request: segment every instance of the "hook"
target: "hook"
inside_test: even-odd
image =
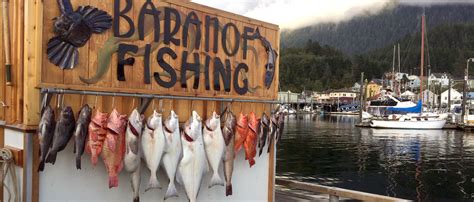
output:
[[[80,106],[83,106],[84,100],[85,95],[83,94],[82,93],[81,98]]]
[[[65,108],[64,107],[64,96],[66,95],[62,94],[60,95],[62,95],[61,98],[61,109]]]
[[[116,93],[113,93],[112,102],[112,108],[115,108],[115,99]]]
[[[163,105],[163,100],[160,100],[159,103],[160,113],[163,113],[164,112]]]
[[[60,94],[57,94],[56,99],[56,109],[59,109],[60,107]]]
[[[132,109],[136,108],[135,107],[135,99],[136,98],[132,97]]]
[[[98,94],[96,94],[95,99],[95,100],[94,104],[93,109],[96,109],[96,107],[98,99]]]
[[[156,110],[155,105],[155,99],[153,97],[152,104],[152,109],[155,111]]]

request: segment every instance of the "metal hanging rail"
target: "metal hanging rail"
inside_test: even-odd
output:
[[[255,103],[278,104],[281,102],[274,100],[259,100],[245,99],[223,98],[201,97],[180,96],[166,95],[158,95],[144,94],[132,93],[110,92],[95,91],[83,90],[71,90],[67,89],[49,88],[42,88],[41,91],[42,94],[73,94],[82,95],[105,96],[129,97],[143,98],[154,99],[163,99],[186,100],[210,101],[233,102]]]

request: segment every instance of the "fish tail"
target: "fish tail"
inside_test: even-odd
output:
[[[76,156],[76,168],[79,170],[81,170],[81,157],[80,156]]]
[[[209,187],[210,188],[216,185],[219,185],[224,186],[224,182],[219,175],[218,172],[214,172],[213,176],[212,177],[210,182]]]
[[[118,176],[109,176],[109,189],[114,187],[118,187],[119,184],[118,183],[119,179],[118,181]]]
[[[178,195],[176,187],[174,182],[170,182],[170,183],[167,190],[165,195],[164,200],[168,200],[166,199],[173,197],[178,197]]]
[[[44,171],[45,165],[45,164],[44,160],[41,160],[39,164],[37,172],[38,171],[39,172]]]
[[[263,146],[259,148],[259,157],[260,157],[263,151],[264,146]]]
[[[54,151],[50,151],[47,156],[46,159],[46,163],[50,163],[54,165],[56,160],[57,154],[58,153]]]
[[[156,174],[152,174],[150,177],[150,178],[149,182],[145,191],[147,191],[153,189],[161,189],[161,186],[156,176]]]
[[[97,166],[96,165],[98,161],[98,157],[95,155],[91,155],[91,161],[93,166]]]
[[[139,196],[138,196],[134,198],[133,201],[134,202],[139,202],[140,200]]]
[[[254,166],[255,165],[255,161],[252,157],[251,159],[250,157],[249,162],[250,167]]]
[[[226,196],[232,195],[232,184],[230,183],[226,185]]]

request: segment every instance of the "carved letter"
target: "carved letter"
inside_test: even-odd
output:
[[[214,29],[213,30],[214,35],[213,36],[213,50],[217,55],[218,50],[218,46],[219,28],[219,21],[217,17],[214,17],[206,16],[206,23],[205,27],[206,31],[205,36],[205,51],[208,52],[209,52],[210,47],[210,34],[211,28],[210,30],[211,25]]]
[[[169,46],[170,42],[177,46],[181,45],[180,44],[180,40],[176,38],[173,37],[178,33],[181,26],[181,18],[179,13],[176,9],[168,7],[165,7],[165,16],[164,35],[164,43]],[[172,14],[175,20],[175,25],[172,30],[171,28],[171,22],[172,18],[171,16]]]
[[[164,59],[165,54],[169,55],[174,61],[177,57],[176,53],[171,49],[168,47],[163,47],[158,51],[157,58],[158,63],[163,69],[166,72],[170,75],[170,80],[167,82],[161,79],[161,78],[158,72],[154,72],[154,78],[157,83],[161,86],[165,88],[170,88],[174,86],[176,84],[177,80],[177,76],[175,71],[172,67],[172,66],[167,63]]]
[[[202,22],[200,21],[198,17],[194,11],[191,11],[187,16],[184,24],[182,33],[183,47],[187,48],[188,46],[188,41],[187,43],[189,32],[189,26],[192,25],[190,24],[195,25],[196,30],[195,41],[195,47],[193,47],[197,50],[199,50],[201,41],[201,26]]]
[[[124,67],[127,65],[132,67],[135,61],[135,60],[133,57],[125,59],[125,56],[127,52],[129,52],[136,53],[138,50],[138,46],[134,45],[124,44],[120,44],[118,48],[118,56],[117,75],[117,79],[120,81],[126,81],[125,73],[124,72]]]
[[[224,26],[222,34],[222,43],[224,51],[227,55],[231,57],[235,55],[237,52],[239,48],[240,44],[240,33],[236,25],[232,23],[228,23]],[[234,45],[232,50],[228,50],[227,38],[227,34],[230,27],[233,27],[235,33],[234,36]]]
[[[248,72],[248,66],[244,63],[240,63],[235,70],[234,74],[233,83],[235,91],[240,95],[243,95],[247,93],[248,91],[248,82],[247,78],[243,80],[243,82],[244,86],[242,87],[239,86],[239,75],[241,70],[245,70],[245,72]]]
[[[206,54],[205,63],[205,88],[206,90],[210,90],[210,72],[209,67],[211,59],[211,57],[210,56]]]
[[[115,0],[114,5],[114,22],[113,20],[114,26],[114,35],[115,37],[124,38],[128,38],[132,36],[134,34],[135,30],[135,26],[132,20],[129,16],[125,15],[132,9],[132,0],[126,0],[126,5],[124,9],[125,10],[120,11],[120,1],[122,0]],[[125,34],[121,34],[120,31],[120,18],[122,18],[126,20],[129,25],[129,30]]]
[[[159,20],[160,11],[157,10],[155,6],[151,1],[152,0],[147,0],[147,1],[142,7],[140,12],[138,22],[139,20],[138,29],[139,35],[139,39],[143,41],[145,37],[145,32],[144,34],[145,26],[144,28],[145,19],[145,15],[152,15],[154,19],[154,40],[155,42],[159,42],[160,38],[160,18]]]
[[[250,27],[244,27],[243,44],[243,59],[245,60],[247,57],[248,41],[249,40],[255,40],[250,37],[249,33],[253,33],[254,31],[254,29]]]
[[[193,53],[194,59],[194,63],[188,63],[187,60],[188,56],[188,52],[184,50],[182,57],[181,76],[181,84],[182,88],[187,88],[187,78],[186,74],[188,70],[194,72],[194,80],[193,89],[198,89],[199,87],[200,72],[200,68],[199,53]]]
[[[231,78],[231,67],[230,60],[226,59],[225,62],[225,70],[223,64],[220,58],[216,57],[214,60],[214,90],[219,91],[221,90],[220,85],[220,79],[221,77],[224,83],[224,88],[226,92],[230,92],[231,90],[230,84]]]

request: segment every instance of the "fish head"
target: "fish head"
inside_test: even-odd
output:
[[[143,126],[144,115],[140,114],[137,109],[133,110],[130,116],[129,117],[129,122],[137,131],[141,131],[141,130]]]
[[[197,134],[197,132],[202,130],[202,120],[201,118],[196,111],[193,111],[192,116],[192,120],[189,125],[189,129],[191,130],[191,133],[187,133],[194,139],[198,138],[193,136],[196,134]]]
[[[209,129],[214,130],[221,126],[220,121],[220,116],[214,111],[211,117],[207,120],[206,121],[206,125]]]
[[[44,117],[49,120],[51,121],[53,120],[55,115],[53,114],[55,114],[53,109],[49,106],[46,106],[44,110],[42,118],[43,117]]]
[[[74,114],[72,108],[68,106],[69,107],[64,108],[61,113],[61,116],[66,119],[74,118]]]
[[[126,125],[127,121],[127,116],[125,115],[121,115],[115,108],[110,115],[109,119],[108,120],[107,127],[112,130],[119,134],[123,133],[125,130]]]
[[[102,126],[106,124],[108,116],[108,114],[107,113],[103,113],[98,110],[97,110],[92,120],[92,121],[98,125]]]
[[[85,118],[90,116],[92,112],[92,109],[88,106],[90,105],[86,104],[81,108],[80,115],[78,116],[83,117]]]
[[[247,125],[248,123],[248,119],[246,115],[244,115],[241,111],[239,118],[239,125]]]
[[[179,129],[179,118],[177,114],[172,110],[169,117],[168,117],[166,121],[167,127],[169,127],[169,129],[173,130],[173,131],[177,129],[178,127]]]
[[[161,123],[162,125],[162,114],[157,112],[156,110],[155,110],[150,118],[148,122],[148,125],[154,129],[156,129]]]

